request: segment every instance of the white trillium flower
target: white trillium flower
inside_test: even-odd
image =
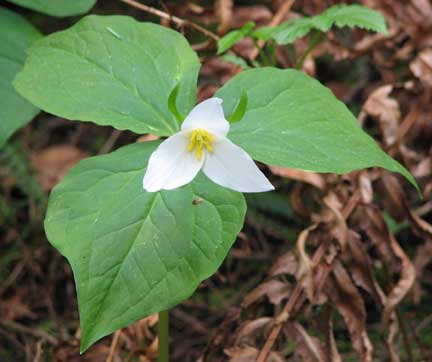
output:
[[[182,124],[180,131],[162,142],[150,157],[143,181],[144,189],[149,192],[156,192],[160,190],[172,190],[187,184],[191,182],[201,169],[211,181],[223,186],[241,192],[261,192],[273,190],[273,186],[255,164],[251,157],[241,148],[234,144],[226,137],[230,127],[229,122],[225,119],[222,106],[222,98],[212,98],[202,102],[194,107]]]

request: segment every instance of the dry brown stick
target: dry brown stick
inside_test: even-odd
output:
[[[178,26],[183,27],[187,26],[196,30],[202,33],[216,41],[219,40],[219,36],[205,28],[197,24],[186,19],[179,18],[179,17],[171,15],[165,12],[160,10],[138,2],[134,0],[119,0],[131,6],[151,14],[167,20],[172,22]]]
[[[285,0],[283,4],[280,7],[268,25],[269,26],[273,27],[281,23],[285,16],[290,10],[295,0]],[[259,53],[259,49],[258,48],[254,48],[250,56],[251,61],[255,60]],[[258,42],[258,47],[262,48],[264,44],[263,40]]]
[[[7,328],[11,329],[24,334],[32,335],[36,337],[40,338],[48,342],[53,345],[57,345],[59,340],[46,332],[31,328],[12,321],[1,321],[0,324]]]
[[[115,351],[116,351],[119,340],[120,334],[121,334],[121,330],[117,330],[119,331],[116,331],[113,337],[110,348],[108,357],[107,358],[106,362],[113,362],[114,358]]]

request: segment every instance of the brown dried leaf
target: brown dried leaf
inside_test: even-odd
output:
[[[382,197],[382,201],[385,207],[385,209],[398,223],[402,222],[405,218],[407,214],[405,199],[405,195],[403,190],[400,184],[398,179],[392,174],[388,172],[382,171],[384,172],[379,180],[379,184]]]
[[[427,87],[432,87],[432,49],[426,49],[418,54],[418,55],[410,64],[410,69],[417,78],[419,78],[422,83]]]
[[[361,197],[361,199],[364,204],[368,204],[372,203],[373,199],[373,192],[371,179],[368,174],[366,170],[365,172],[361,172],[359,178],[359,189]]]
[[[397,138],[397,134],[401,115],[398,102],[389,96],[393,89],[393,85],[386,85],[378,88],[370,94],[363,107],[363,110],[372,116],[377,118],[379,120],[386,144],[389,145],[395,142]]]
[[[284,254],[279,257],[278,258],[271,268],[269,272],[269,276],[274,276],[282,274],[285,274],[294,275],[298,269],[298,261],[296,255],[292,252],[291,251]]]
[[[366,313],[363,300],[358,290],[353,283],[346,270],[337,259],[334,264],[333,273],[333,278],[328,280],[328,287],[325,291],[330,299],[334,304],[337,310],[343,317],[351,338],[354,349],[359,353],[362,362],[372,362],[373,348],[366,330]]]
[[[32,163],[38,173],[38,178],[44,190],[50,190],[63,179],[69,169],[81,160],[87,157],[87,153],[71,145],[55,145],[47,148],[31,157]]]
[[[243,347],[238,347],[226,348],[224,351],[226,355],[230,357],[229,362],[248,362],[255,361],[257,357],[259,352],[256,348],[249,346],[245,346]],[[266,362],[285,362],[285,360],[275,352],[270,352]]]
[[[290,292],[292,288],[288,282],[283,282],[276,280],[270,280],[263,283],[246,295],[243,302],[244,306],[247,307],[254,303],[263,296],[267,296],[272,304],[279,305],[283,299],[288,297]]]
[[[332,236],[337,240],[342,250],[345,248],[348,236],[348,228],[345,219],[341,213],[342,205],[336,195],[331,191],[323,200],[324,204],[328,207],[333,214],[334,217],[330,231]]]
[[[304,289],[307,296],[310,301],[312,301],[314,297],[314,264],[313,262],[307,253],[305,248],[306,244],[310,231],[314,230],[317,226],[317,224],[313,224],[313,225],[302,231],[299,236],[296,243],[296,250],[299,258],[298,261],[298,268],[296,273],[296,277]]]
[[[269,166],[272,173],[279,176],[288,178],[307,183],[312,185],[321,190],[323,190],[326,188],[326,184],[325,180],[323,176],[317,173],[304,171],[303,170],[293,169],[276,166]]]
[[[358,234],[351,230],[350,229],[348,240],[348,247],[342,255],[345,265],[349,265],[349,269],[353,279],[356,284],[368,292],[374,299],[378,305],[384,305],[386,300],[386,296],[377,282],[373,273],[373,266],[369,256]]]
[[[432,262],[432,239],[425,241],[425,243],[418,247],[415,253],[414,259],[413,261],[416,272],[417,279],[414,291],[414,302],[419,305],[422,295],[422,291],[420,282],[423,271],[426,266]]]
[[[273,318],[267,317],[262,317],[254,320],[248,321],[242,324],[239,330],[236,334],[236,340],[235,345],[240,345],[250,343],[256,343],[255,339],[257,336],[262,334],[262,330],[273,322]]]
[[[326,351],[326,357],[327,361],[332,362],[342,362],[342,359],[339,353],[333,331],[333,307],[327,304],[322,310],[319,315],[317,319],[318,323],[318,326],[325,337],[325,342],[324,346]]]
[[[288,322],[286,325],[284,330],[288,337],[288,338],[293,340],[296,344],[296,348],[295,352],[300,355],[304,362],[327,362],[325,358],[325,349],[318,338],[310,336],[304,328],[297,322]]]
[[[400,261],[400,275],[399,280],[388,295],[384,306],[383,317],[384,324],[387,325],[393,312],[396,307],[411,289],[415,281],[415,269],[411,261],[406,255],[390,231],[380,211],[373,207],[364,207],[363,222],[359,223],[364,230],[375,244],[380,252],[381,256],[387,261],[392,262],[394,258],[390,257],[393,255]]]

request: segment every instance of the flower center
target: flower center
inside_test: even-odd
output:
[[[195,151],[197,159],[201,160],[204,147],[208,152],[213,152],[213,148],[212,144],[214,139],[210,133],[203,129],[196,129],[190,133],[189,142],[187,149],[190,153],[191,152]]]

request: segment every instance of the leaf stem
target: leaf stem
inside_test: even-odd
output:
[[[315,47],[323,41],[325,37],[324,33],[317,31],[312,37],[308,45],[308,47],[299,60],[297,60],[295,67],[297,70],[301,69],[306,58],[311,52]]]
[[[258,43],[256,39],[253,39],[253,42],[265,66],[266,65],[271,65],[270,60],[269,58],[263,50],[261,46]]]
[[[158,362],[169,362],[169,314],[168,310],[159,312],[158,328]]]

